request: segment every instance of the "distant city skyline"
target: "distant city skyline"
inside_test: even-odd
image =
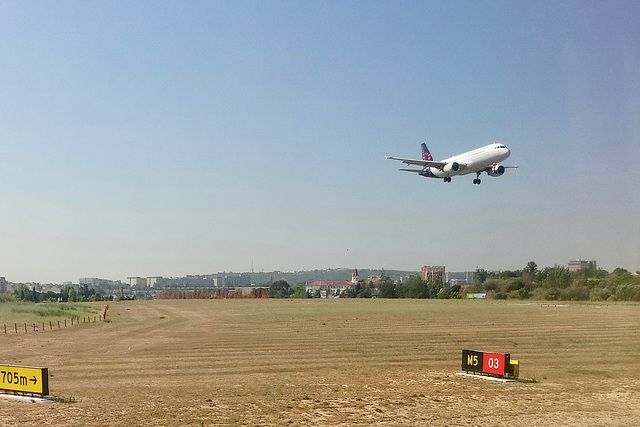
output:
[[[135,284],[142,280],[147,284],[149,278],[154,279],[154,283],[160,279],[179,280],[193,277],[197,278],[219,276],[223,275],[252,276],[274,275],[283,274],[287,275],[296,274],[307,274],[317,272],[343,272],[347,276],[355,269],[362,272],[379,273],[383,271],[392,272],[397,275],[398,272],[409,274],[423,275],[425,267],[433,268],[425,263],[418,268],[414,269],[376,268],[341,267],[305,270],[283,270],[279,269],[264,271],[232,271],[220,270],[215,272],[205,273],[189,273],[181,276],[171,275],[167,276],[151,275],[146,275],[128,276],[124,278],[89,276],[62,282],[45,281],[41,282],[31,280],[21,281],[6,280],[11,283],[34,283],[60,285],[63,284],[87,284],[93,286],[95,281],[120,282],[133,285],[132,279],[140,279]],[[596,260],[589,260],[573,259],[564,264],[557,264],[546,266],[540,266],[536,263],[538,270],[542,270],[558,266],[564,267],[571,271],[575,271],[582,268],[587,268],[600,269]],[[481,269],[489,271],[513,271],[524,270],[525,266],[519,268],[495,269],[487,269],[480,266],[476,268],[468,270],[450,270],[445,266],[435,266],[435,268],[445,267],[446,276],[452,275],[457,277],[460,274],[471,273],[471,278],[476,270]],[[631,273],[635,273],[639,270],[630,270]],[[606,271],[611,272],[613,269]]]
[[[602,269],[640,270],[640,31],[640,2],[407,2],[369,1],[288,2],[278,1],[212,2],[1,2],[0,7],[0,130],[0,236],[0,274],[13,282],[67,282],[83,277],[125,278],[132,275],[177,276],[214,270],[255,271],[361,267],[407,270],[430,264],[457,271],[518,269],[533,260],[541,267],[565,264],[575,258],[595,260]],[[473,185],[471,176],[455,177],[450,184],[401,172],[384,156],[417,157],[424,141],[437,160],[495,141],[506,144],[512,152],[508,162],[520,166],[499,177],[483,177],[482,185]]]

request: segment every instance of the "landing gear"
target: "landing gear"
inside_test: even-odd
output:
[[[481,184],[481,179],[479,178],[480,174],[480,172],[477,172],[477,177],[473,180],[473,184],[477,184],[477,185]]]
[[[451,182],[451,177],[444,177],[443,179],[445,183]]]

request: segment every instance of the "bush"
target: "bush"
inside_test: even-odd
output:
[[[520,290],[521,289],[525,287],[525,286],[524,282],[520,279],[516,279],[512,281],[507,285],[506,290],[507,292]]]
[[[574,301],[580,301],[589,299],[590,291],[586,286],[572,285],[564,291],[564,299]]]
[[[14,294],[10,293],[1,293],[0,296],[0,303],[7,302],[13,302],[17,301],[17,297]]]
[[[446,288],[443,288],[438,291],[437,296],[438,299],[448,299],[452,298],[452,295],[450,290]]]
[[[621,301],[640,301],[640,287],[636,285],[632,284],[622,284],[617,287],[615,292],[615,296],[616,300]]]
[[[507,299],[507,295],[503,292],[496,292],[494,295],[494,299],[503,300]]]
[[[611,291],[607,288],[593,288],[590,292],[589,296],[589,300],[594,301],[606,301],[611,295]]]
[[[483,289],[486,291],[494,291],[498,289],[498,284],[496,280],[491,279],[486,281],[485,281],[483,285]]]
[[[546,290],[544,297],[547,300],[560,300],[562,296],[560,289],[553,287]]]

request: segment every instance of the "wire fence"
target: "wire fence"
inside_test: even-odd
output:
[[[75,316],[68,319],[60,319],[53,321],[51,320],[47,322],[15,322],[12,324],[3,323],[3,327],[4,335],[14,333],[43,332],[49,330],[59,329],[76,326],[82,323],[98,323],[106,320],[109,306],[108,303],[101,314],[91,316],[91,315],[81,317],[79,316]]]

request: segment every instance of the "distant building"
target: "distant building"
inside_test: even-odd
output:
[[[121,282],[107,279],[95,278],[79,278],[79,285],[86,285],[90,288],[93,288],[101,286],[106,286],[115,287],[121,285]],[[70,283],[67,284],[71,285]]]
[[[320,298],[338,298],[347,290],[352,291],[356,291],[356,285],[349,281],[332,281],[321,280],[317,281],[314,281],[306,285],[306,292],[314,296],[319,293]]]
[[[231,287],[250,286],[251,282],[251,278],[250,275],[244,274],[230,274],[226,275],[218,275],[214,277],[212,282],[214,286],[219,287]]]
[[[146,278],[138,277],[128,277],[128,282],[131,287],[138,286],[146,286],[147,284],[147,280]]]
[[[422,280],[430,282],[439,282],[445,284],[445,266],[423,266],[421,270],[420,276]]]
[[[146,280],[146,286],[151,287],[157,287],[155,286],[159,284],[159,281],[163,278],[160,276],[154,276],[150,277],[147,277]]]
[[[8,282],[7,282],[5,277],[0,277],[0,293],[4,293],[8,291]]]
[[[470,271],[466,271],[464,272],[446,272],[445,278],[446,277],[445,281],[451,286],[467,284],[472,284],[474,277],[474,272]]]
[[[354,294],[360,281],[357,269],[353,270],[351,281],[338,281],[320,280],[314,281],[306,285],[306,292],[314,296],[319,293],[320,298],[339,298],[345,291],[354,292]]]
[[[575,260],[571,260],[568,264],[568,268],[569,272],[573,272],[581,270],[596,270],[597,268],[596,261]]]

